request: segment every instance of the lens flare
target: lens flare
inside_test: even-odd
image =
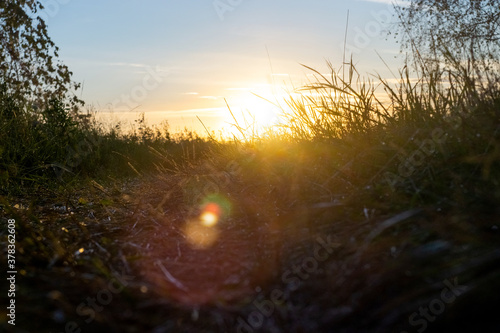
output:
[[[212,227],[216,225],[219,219],[217,215],[213,213],[209,212],[205,212],[201,214],[200,219],[201,223],[205,226],[208,227]]]
[[[228,200],[218,195],[212,195],[206,197],[201,207],[201,212],[198,218],[188,221],[185,226],[184,231],[187,242],[193,247],[199,249],[205,249],[214,245],[219,237],[220,232],[217,226],[221,220],[222,217],[228,215],[230,208],[230,204]]]
[[[184,232],[186,236],[186,240],[189,242],[192,247],[199,249],[205,249],[210,247],[215,244],[219,236],[219,232],[217,228],[208,227],[201,224],[196,221],[192,221],[186,224]]]
[[[208,227],[212,227],[216,225],[219,221],[221,214],[221,209],[219,205],[215,203],[209,203],[204,206],[204,207],[202,212],[200,216],[200,221],[204,226]]]
[[[209,202],[211,203],[207,203],[204,207],[204,211],[207,212],[213,213],[215,215],[220,216],[221,214],[221,208],[217,203]]]

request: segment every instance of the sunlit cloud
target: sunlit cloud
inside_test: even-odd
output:
[[[198,98],[207,99],[216,100],[219,98],[216,96],[201,96]]]
[[[218,108],[207,108],[191,109],[175,111],[167,111],[170,116],[189,116],[194,117],[198,116],[209,117],[220,117],[224,115],[228,112],[226,107],[222,107]]]
[[[187,92],[183,94],[187,95],[199,95],[199,93],[197,92]]]

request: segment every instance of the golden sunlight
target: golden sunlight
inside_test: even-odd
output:
[[[225,121],[228,123],[235,124],[247,132],[255,134],[261,133],[271,127],[280,123],[280,115],[282,110],[278,104],[277,100],[283,100],[284,95],[282,96],[272,91],[272,86],[267,84],[261,84],[251,90],[241,92],[227,99],[228,105],[232,113],[227,114]],[[231,131],[235,134],[239,131],[235,128]]]

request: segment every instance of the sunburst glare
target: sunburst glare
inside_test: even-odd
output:
[[[279,101],[283,101],[285,95],[277,94],[271,86],[267,85],[258,85],[256,89],[239,93],[232,96],[227,101],[231,111],[226,117],[226,122],[237,125],[246,132],[250,134],[259,134],[264,132],[273,126],[282,122],[281,116],[283,105],[278,105]],[[231,129],[232,134],[236,134],[240,131],[236,128]]]

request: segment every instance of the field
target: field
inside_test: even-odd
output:
[[[117,129],[104,129],[90,117],[70,118],[57,102],[46,113],[46,122],[34,124],[29,112],[11,121],[3,110],[3,125],[16,129],[13,133],[2,132],[2,143],[9,148],[2,161],[2,217],[15,231],[15,295],[17,332],[171,332],[306,332],[393,332],[493,331],[499,327],[495,315],[500,293],[499,204],[500,194],[498,160],[500,101],[496,84],[481,89],[458,75],[446,86],[422,76],[415,85],[403,71],[397,88],[384,83],[391,104],[379,102],[373,85],[364,83],[351,64],[349,78],[344,79],[332,68],[332,74],[305,88],[316,93],[287,101],[294,111],[286,113],[288,124],[258,137],[238,123],[241,137],[230,140],[201,137],[194,133],[169,134],[168,128],[148,128],[143,117],[137,121],[143,125],[134,133],[122,133]],[[13,327],[3,320],[4,330]],[[2,261],[10,259],[4,251]],[[7,249],[7,236],[2,242]]]
[[[0,245],[4,281],[1,285],[0,332],[297,332],[500,332],[497,310],[500,299],[500,113],[499,11],[495,0],[467,1],[410,0],[411,6],[395,7],[407,60],[391,79],[359,73],[353,60],[343,60],[340,66],[327,62],[328,73],[304,65],[309,83],[290,92],[281,103],[281,122],[262,131],[249,116],[245,122],[228,107],[234,121],[234,135],[172,131],[167,121],[151,127],[142,113],[131,131],[124,131],[120,123],[105,125],[97,120],[97,111],[70,93],[81,85],[72,82],[70,69],[56,61],[58,49],[50,39],[44,22],[29,16],[44,8],[36,1],[0,3]]]

